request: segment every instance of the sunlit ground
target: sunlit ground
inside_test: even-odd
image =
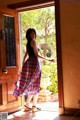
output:
[[[40,107],[41,109],[41,111],[34,113],[31,112],[33,111],[25,112],[23,110],[23,109],[20,111],[14,113],[10,115],[8,115],[8,120],[52,120],[58,116],[59,116],[58,105],[58,101],[54,102],[41,102],[39,103],[38,101],[37,107]]]
[[[53,119],[59,116],[59,113],[58,112],[54,112],[42,111],[34,113],[30,112],[26,112],[21,111],[17,112],[13,114],[8,116],[8,120],[55,120]]]
[[[35,112],[37,113],[27,112],[26,112],[21,111],[17,112],[8,116],[8,120],[80,120],[80,117],[72,116],[59,116],[59,112],[55,112],[43,111]]]
[[[59,105],[58,101],[54,102],[42,102],[38,103],[38,105],[37,106],[41,108],[42,111],[47,111],[58,112],[59,110]]]
[[[52,120],[58,116],[59,116],[59,113],[57,112],[52,112],[40,111],[42,112],[38,112],[35,117],[32,118],[32,120]]]
[[[27,112],[27,110],[25,113],[23,108],[22,110],[9,115],[8,116],[8,120],[80,120],[80,117],[72,116],[59,116],[58,106],[58,102],[52,102],[54,103],[48,102],[44,102],[46,103],[41,103],[37,105],[37,106],[41,108],[41,111],[33,113],[32,112],[32,111]]]

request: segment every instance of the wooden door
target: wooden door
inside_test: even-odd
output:
[[[19,27],[18,18],[18,14],[16,10],[6,9],[0,8],[0,111],[6,111],[11,112],[17,110],[21,107],[21,100],[20,96],[17,100],[13,95],[13,93],[15,86],[17,79],[18,81],[19,76],[19,72],[21,67],[20,60],[20,50],[19,33]]]

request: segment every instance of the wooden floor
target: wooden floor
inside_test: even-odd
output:
[[[8,115],[8,120],[80,120],[80,117],[66,116],[59,116],[59,113],[57,112],[41,111],[34,113],[32,113],[32,111],[27,112],[19,111],[18,112]]]

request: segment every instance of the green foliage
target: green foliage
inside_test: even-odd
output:
[[[57,65],[50,62],[46,62],[46,65],[43,64],[42,67],[42,81],[45,80],[44,77],[46,78],[46,81],[44,82],[47,82],[47,78],[50,77],[51,84],[52,85],[48,86],[48,90],[49,90],[53,93],[57,93],[58,91],[58,87],[57,74]]]
[[[21,43],[22,41],[22,53],[23,57],[25,52],[26,46],[27,41],[26,40],[25,36],[26,32],[27,29],[31,27],[31,28],[35,28],[35,29],[37,33],[37,43],[39,44],[39,48],[41,44],[47,44],[48,46],[49,47],[40,48],[43,56],[51,58],[56,57],[56,42],[55,27],[55,12],[54,7],[49,7],[45,8],[39,9],[23,12],[20,13],[21,21],[21,27],[22,39]],[[57,78],[57,65],[49,62],[44,62],[46,63],[42,65],[42,80],[43,82],[45,77],[46,79],[45,83],[46,81],[47,83],[47,78],[50,77],[50,81],[53,83],[47,88],[53,93],[56,93],[58,91]]]
[[[31,27],[31,28],[35,28],[35,29],[37,33],[37,42],[40,43],[47,43],[50,47],[52,49],[57,49],[55,48],[55,44],[54,44],[56,39],[55,38],[55,14],[54,7],[49,7],[45,8],[39,9],[23,12],[20,13],[21,18],[20,16],[21,20],[21,26],[22,40],[22,44],[24,44],[24,40],[26,40],[25,35],[26,30]]]

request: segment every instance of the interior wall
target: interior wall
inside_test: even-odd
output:
[[[61,23],[61,36],[62,58],[63,74],[63,78],[64,100],[64,104],[66,108],[77,108],[77,100],[80,99],[80,11],[79,13],[80,9],[80,0],[61,0],[60,3],[60,13],[61,13],[60,15],[61,19],[60,17]]]

